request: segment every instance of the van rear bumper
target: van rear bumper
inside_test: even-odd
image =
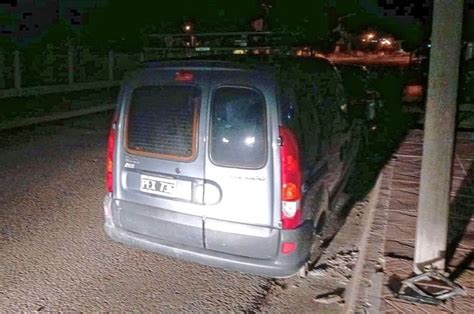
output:
[[[110,221],[106,221],[104,228],[108,236],[114,240],[133,247],[136,247],[185,260],[211,266],[268,277],[277,278],[285,278],[293,275],[307,262],[312,242],[312,225],[309,221],[297,229],[289,231],[285,230],[281,231],[280,243],[285,242],[293,242],[297,244],[297,249],[289,254],[282,254],[281,249],[275,258],[268,260],[256,259],[218,252],[202,248],[191,247],[128,231],[114,224]]]

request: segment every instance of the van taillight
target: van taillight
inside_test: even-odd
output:
[[[108,194],[113,192],[113,169],[114,155],[114,151],[116,132],[116,114],[114,114],[114,118],[113,118],[108,138],[107,154],[106,159],[106,186]]]
[[[301,200],[301,173],[300,164],[298,143],[296,138],[292,131],[285,127],[281,126],[279,129],[281,141],[281,146],[280,151],[281,157],[281,213],[282,229],[295,229],[302,223]]]

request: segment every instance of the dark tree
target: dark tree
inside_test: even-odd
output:
[[[142,47],[142,40],[150,33],[180,33],[182,24],[187,21],[193,21],[195,31],[201,32],[220,31],[240,31],[249,29],[251,19],[261,14],[262,8],[259,1],[255,0],[227,1],[210,0],[200,1],[198,6],[193,0],[169,1],[164,6],[162,1],[145,1],[138,5],[125,1],[109,1],[106,6],[90,13],[89,22],[84,28],[83,37],[86,42],[106,48],[109,42],[115,47],[120,44],[122,49]]]

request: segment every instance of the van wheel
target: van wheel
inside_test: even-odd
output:
[[[326,223],[326,217],[327,215],[325,210],[324,213],[323,211],[316,222],[315,220],[314,229],[314,234],[317,235],[321,235],[322,232]]]
[[[323,239],[322,235],[327,219],[328,212],[329,208],[329,199],[328,194],[325,189],[319,200],[316,205],[318,209],[317,210],[316,217],[314,218],[313,241],[310,251],[310,255],[308,265],[310,270],[322,255],[322,250],[321,246],[323,242],[322,239]]]
[[[313,221],[314,225],[314,231],[315,235],[319,235],[322,231],[326,222],[327,214],[329,210],[329,198],[328,193],[326,189],[325,189],[323,190],[322,190],[321,194],[316,204],[315,203],[316,209],[315,216]]]
[[[314,230],[313,233],[313,242],[311,246],[310,253],[309,262],[308,260],[309,267],[311,270],[312,266],[318,261],[322,254],[323,234],[322,236],[323,231],[326,221],[326,212],[323,212],[320,216],[318,220],[315,224]]]

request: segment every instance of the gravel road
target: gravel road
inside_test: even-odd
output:
[[[104,193],[104,160],[108,115],[101,114],[63,122],[0,133],[0,312],[37,311],[160,311],[217,311],[255,310],[272,283],[265,279],[193,264],[130,248],[115,243],[108,239],[102,230],[103,218],[101,203]]]

